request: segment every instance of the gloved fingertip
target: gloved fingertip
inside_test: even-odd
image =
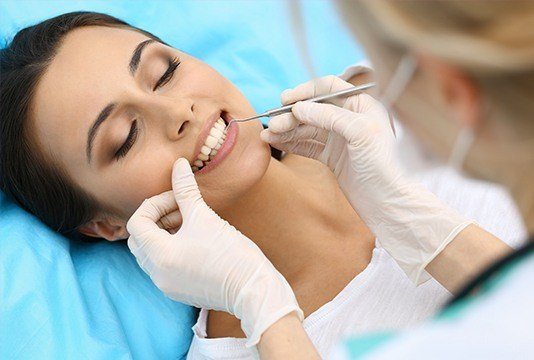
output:
[[[295,103],[292,108],[292,112],[294,116],[301,120],[305,112],[308,108],[310,104],[314,104],[311,102],[300,101],[296,103]]]
[[[263,141],[272,145],[274,143],[280,142],[281,136],[280,134],[270,132],[268,129],[265,129],[260,135],[260,136]]]
[[[134,236],[130,235],[127,240],[127,245],[131,252],[135,255],[135,251],[137,250],[137,246],[136,241]]]
[[[293,129],[299,124],[298,120],[290,113],[285,113],[271,118],[268,124],[268,129],[271,134],[277,134],[284,133]]]
[[[284,105],[290,102],[293,96],[294,89],[285,89],[280,95],[280,99],[282,104]]]
[[[175,162],[173,166],[173,175],[176,174],[181,174],[192,173],[192,170],[190,165],[187,159],[183,158],[178,158]]]
[[[185,216],[188,209],[186,202],[194,202],[201,198],[198,185],[189,163],[186,159],[182,158],[176,161],[173,168],[172,181],[172,186],[175,200],[183,216]]]
[[[270,135],[271,134],[269,130],[267,129],[265,129],[260,132],[260,139],[265,142],[268,143],[269,143]]]

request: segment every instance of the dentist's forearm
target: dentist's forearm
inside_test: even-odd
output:
[[[258,351],[261,359],[321,359],[304,329],[297,316],[293,312],[282,318],[266,330],[262,336],[258,345]]]
[[[444,250],[426,266],[425,270],[444,287],[452,293],[456,293],[471,280],[477,275],[497,260],[510,253],[512,249],[502,241],[490,233],[475,225],[470,225],[460,232],[452,242],[446,246]]]

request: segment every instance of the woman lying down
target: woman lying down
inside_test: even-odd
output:
[[[181,156],[190,160],[204,199],[215,211],[256,243],[290,284],[306,317],[304,326],[321,355],[327,359],[331,348],[344,334],[405,327],[418,323],[432,314],[448,299],[449,293],[433,280],[416,288],[378,243],[343,196],[332,173],[319,162],[293,155],[278,159],[272,157],[270,147],[260,139],[261,124],[257,122],[242,123],[224,130],[230,118],[245,118],[255,113],[243,95],[232,83],[202,61],[166,45],[154,36],[106,15],[93,13],[70,13],[48,20],[29,29],[22,30],[1,54],[1,179],[2,189],[51,227],[65,234],[76,233],[112,241],[127,239],[126,222],[144,199],[171,189],[171,172],[174,161]],[[188,358],[245,358],[252,355],[236,318],[226,313],[201,310]],[[177,217],[161,225],[172,231],[180,223]]]

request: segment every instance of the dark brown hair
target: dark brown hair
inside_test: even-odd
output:
[[[77,228],[94,218],[101,209],[97,201],[71,181],[65,172],[51,159],[47,159],[37,147],[29,131],[30,116],[33,97],[37,84],[58,50],[64,36],[74,29],[86,26],[100,26],[124,28],[138,31],[160,42],[165,43],[155,36],[114,17],[105,14],[92,12],[70,12],[44,21],[35,25],[20,30],[9,44],[0,50],[0,189],[25,209],[39,218],[54,230],[67,235],[86,238],[77,233]]]

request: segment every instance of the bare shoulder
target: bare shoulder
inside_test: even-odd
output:
[[[207,321],[207,332],[208,338],[222,338],[227,337],[240,338],[244,338],[246,337],[241,328],[240,322],[237,318],[230,314],[223,312],[210,310]]]

